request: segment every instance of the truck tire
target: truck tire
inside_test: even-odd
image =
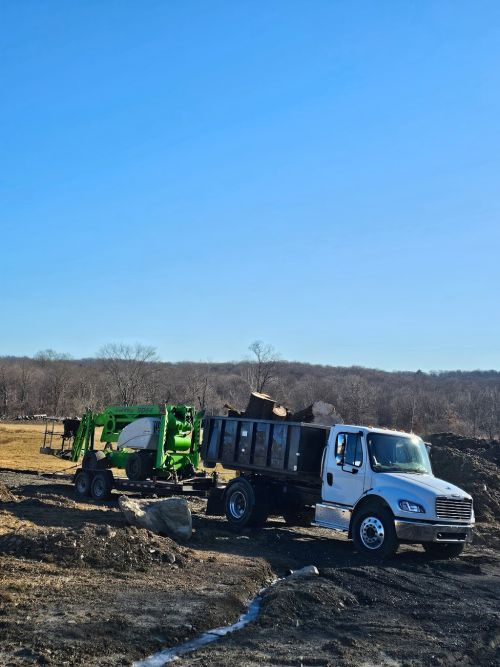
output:
[[[143,481],[151,476],[153,468],[152,455],[147,452],[137,452],[127,457],[125,471],[126,469],[126,474],[129,480],[134,481]]]
[[[441,559],[449,559],[457,557],[461,554],[465,546],[465,543],[448,543],[428,542],[422,544],[423,547],[427,555],[432,558]]]
[[[93,477],[91,484],[91,495],[94,500],[100,501],[107,500],[110,498],[112,486],[112,479],[110,474],[106,472],[97,472]]]
[[[374,559],[378,559],[389,558],[395,554],[399,545],[396,535],[393,516],[389,510],[383,507],[372,506],[363,508],[355,516],[353,521],[352,536],[355,547],[358,551],[364,555]]]
[[[252,526],[258,526],[264,524],[269,514],[269,509],[265,490],[253,485],[247,479],[241,478],[230,484],[225,492],[224,503],[226,517],[232,527],[239,529]]]
[[[76,498],[85,499],[90,495],[91,482],[91,478],[88,472],[81,470],[75,476],[74,481],[75,495],[78,497]]]

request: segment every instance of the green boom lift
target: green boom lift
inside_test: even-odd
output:
[[[40,449],[42,453],[55,454],[77,462],[83,453],[81,469],[75,476],[75,486],[80,496],[88,495],[87,488],[98,471],[103,472],[113,468],[124,469],[129,480],[136,482],[147,480],[172,480],[176,482],[195,476],[199,461],[199,448],[201,437],[201,420],[204,414],[187,405],[162,404],[164,405],[111,406],[97,413],[87,409],[75,431],[71,448],[64,449],[65,435],[63,435],[63,445],[61,451],[45,446]],[[100,440],[104,445],[103,449],[95,449],[95,428],[102,428]],[[104,480],[109,479],[112,484],[113,476],[110,472],[99,477]],[[103,498],[110,490],[106,488],[102,492]]]

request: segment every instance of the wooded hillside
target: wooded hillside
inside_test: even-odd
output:
[[[265,346],[254,352],[255,361],[216,363],[186,362],[173,363],[156,361],[154,349],[141,347],[107,346],[99,359],[74,360],[47,350],[33,358],[0,357],[0,417],[7,418],[43,413],[60,416],[80,415],[87,406],[98,410],[105,405],[127,403],[185,402],[214,413],[223,413],[223,406],[226,402],[238,408],[245,408],[250,389],[265,391],[292,410],[297,410],[318,400],[332,403],[344,422],[380,425],[427,433],[445,431],[492,438],[500,434],[500,371],[451,372],[390,372],[358,367],[335,367],[277,360]]]

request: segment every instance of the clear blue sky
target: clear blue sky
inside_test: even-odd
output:
[[[3,0],[0,6],[0,301],[1,307],[0,354],[31,354],[48,347],[77,356],[93,356],[101,345],[111,341],[140,342],[156,346],[163,360],[224,360],[241,358],[255,338],[274,344],[284,358],[339,365],[359,364],[389,369],[500,368],[500,3],[479,1],[349,2],[320,1],[220,2]]]

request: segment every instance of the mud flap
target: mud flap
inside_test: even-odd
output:
[[[224,488],[214,488],[210,493],[207,503],[206,511],[206,515],[211,516],[224,516],[225,514],[224,501],[223,503]]]

